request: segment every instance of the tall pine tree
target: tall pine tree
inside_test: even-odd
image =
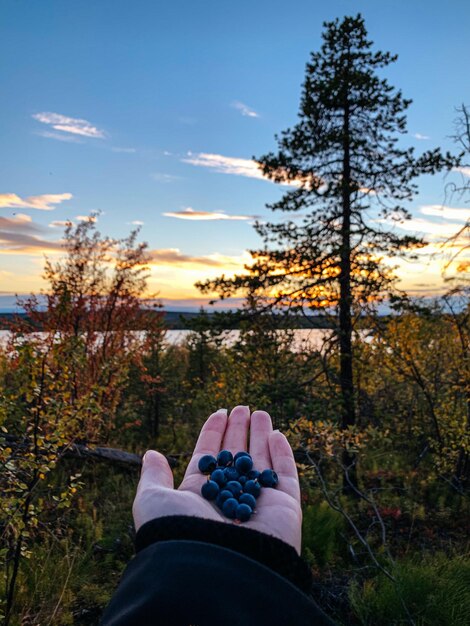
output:
[[[416,177],[453,167],[457,161],[448,153],[443,155],[438,148],[415,157],[414,149],[401,147],[400,136],[406,132],[406,109],[412,103],[380,76],[380,71],[398,58],[388,52],[373,52],[361,14],[324,24],[323,43],[319,52],[312,53],[306,72],[297,124],[276,137],[280,150],[256,159],[265,176],[278,183],[290,183],[293,187],[277,202],[267,206],[274,211],[303,212],[303,221],[289,219],[277,223],[257,224],[256,229],[265,242],[263,249],[251,252],[255,260],[248,274],[229,278],[224,276],[197,285],[204,292],[215,291],[223,298],[246,289],[265,293],[273,305],[308,307],[317,309],[333,307],[337,314],[337,338],[339,343],[342,404],[341,426],[345,428],[356,423],[355,411],[352,342],[353,305],[371,301],[387,291],[393,281],[393,272],[383,259],[401,255],[411,257],[423,243],[420,239],[395,232],[394,224],[412,216],[405,206],[417,192]]]

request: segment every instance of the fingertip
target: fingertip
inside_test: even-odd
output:
[[[149,463],[155,462],[159,460],[159,457],[163,456],[163,455],[155,450],[150,449],[145,452],[145,453],[142,458],[142,465]]]
[[[246,450],[248,432],[250,421],[250,410],[248,405],[237,405],[232,409],[228,418],[226,431],[224,437],[223,446],[231,451],[235,453],[241,450]]]
[[[144,455],[142,459],[141,482],[146,485],[149,484],[159,485],[172,488],[173,486],[173,475],[171,469],[165,456],[156,450],[148,450]]]
[[[271,435],[273,426],[271,417],[266,411],[260,410],[256,410],[251,414],[250,423],[250,429],[253,436],[254,433],[257,437],[261,435],[266,439]]]
[[[277,429],[270,434],[268,441],[269,450],[273,465],[273,468],[277,471],[297,476],[297,472],[293,450],[286,436]]]
[[[251,415],[251,419],[259,420],[265,422],[270,421],[268,422],[272,424],[272,422],[271,417],[269,413],[263,410],[255,410]]]
[[[250,412],[250,409],[248,405],[237,405],[232,409],[231,414],[231,416],[241,414],[245,415]]]
[[[211,414],[202,428],[205,429],[208,425],[216,430],[220,430],[223,434],[228,420],[228,413],[227,409],[219,409]]]
[[[271,444],[277,448],[285,449],[287,446],[291,451],[291,447],[285,435],[278,429],[273,430],[269,437],[270,446]]]
[[[272,423],[270,415],[266,411],[258,410],[252,413],[250,421],[250,453],[252,456],[256,466],[259,466],[263,468],[268,468],[272,466],[271,461],[268,443],[269,436],[272,432]]]
[[[288,440],[284,434],[277,430],[271,434],[268,440],[273,469],[278,473],[279,481],[278,488],[291,496],[300,504],[300,488],[298,474],[293,452]]]
[[[273,431],[273,423],[270,415],[265,411],[253,411],[250,418],[250,428],[252,432],[262,433],[266,439]]]

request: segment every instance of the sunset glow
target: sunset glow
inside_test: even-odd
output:
[[[121,238],[139,226],[141,240],[148,241],[151,263],[150,289],[171,306],[171,301],[206,302],[193,283],[225,274],[232,277],[252,261],[248,250],[260,249],[261,242],[253,227],[255,222],[296,220],[305,215],[272,213],[265,205],[278,201],[282,194],[301,185],[298,179],[275,184],[262,175],[255,158],[275,149],[274,136],[295,123],[306,61],[311,51],[319,47],[322,22],[344,13],[344,1],[338,0],[320,6],[301,0],[296,8],[303,17],[294,30],[286,29],[284,8],[261,2],[250,8],[250,20],[234,6],[200,6],[196,13],[168,6],[160,9],[145,0],[139,13],[123,2],[75,5],[73,21],[62,2],[52,0],[47,3],[8,2],[3,9],[2,43],[9,56],[9,71],[4,83],[5,97],[0,104],[4,129],[0,191],[0,308],[15,295],[40,291],[44,286],[41,278],[45,255],[53,258],[61,254],[61,241],[67,220],[78,222],[96,211],[98,228],[106,236]],[[354,8],[364,14],[372,40],[399,56],[390,81],[413,101],[408,113],[408,133],[399,141],[402,146],[413,146],[417,154],[437,146],[455,153],[458,149],[452,139],[456,105],[470,101],[470,91],[455,60],[469,57],[470,44],[461,20],[458,24],[434,2],[427,4],[427,19],[439,32],[439,41],[430,41],[419,8],[402,2],[400,11],[363,0]],[[442,268],[465,243],[466,233],[450,246],[442,247],[470,218],[468,203],[447,191],[452,185],[461,186],[470,180],[470,168],[465,164],[446,175],[422,176],[417,197],[408,207],[412,217],[402,223],[381,222],[375,207],[381,196],[372,189],[359,189],[371,205],[370,222],[401,234],[424,236],[429,245],[417,251],[418,260],[411,262],[389,258],[385,263],[397,269],[401,287],[413,295],[437,295],[447,289]],[[468,248],[447,266],[447,275],[470,261]],[[120,19],[101,28],[112,8],[120,11]],[[417,52],[427,65],[419,65]]]

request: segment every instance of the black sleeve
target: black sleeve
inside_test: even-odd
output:
[[[248,626],[252,625],[261,626],[334,626],[331,622],[304,592],[309,591],[311,578],[309,568],[292,547],[277,538],[240,526],[185,516],[170,516],[149,521],[137,533],[136,542],[137,554],[126,568],[118,588],[104,614],[101,626]]]

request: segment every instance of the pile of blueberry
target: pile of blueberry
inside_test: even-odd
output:
[[[213,500],[225,516],[240,522],[245,522],[249,520],[256,507],[256,500],[260,495],[262,486],[274,488],[278,483],[278,475],[271,469],[266,469],[261,472],[253,468],[253,459],[246,451],[237,452],[234,457],[229,450],[222,450],[216,458],[211,455],[205,455],[199,459],[198,468],[203,474],[208,475],[208,479],[201,488],[201,495],[208,500]]]

